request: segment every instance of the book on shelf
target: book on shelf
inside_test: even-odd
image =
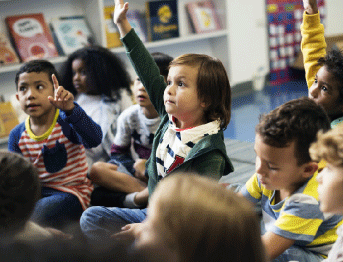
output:
[[[177,6],[177,0],[165,0],[163,1],[147,1],[146,4],[147,30],[148,32],[148,37],[149,41],[153,41],[170,38],[179,37],[179,30]]]
[[[142,42],[146,42],[148,41],[147,30],[146,20],[144,14],[140,12],[141,11],[135,9],[131,10],[129,9],[126,15],[127,15],[127,19],[128,19],[132,28],[134,28],[135,31],[139,37],[142,41]]]
[[[16,53],[11,43],[9,38],[4,33],[0,33],[0,66],[3,65],[14,63],[20,63],[19,58]]]
[[[186,8],[189,19],[194,33],[202,33],[215,31],[221,29],[221,27],[218,16],[217,11],[212,0],[208,0],[206,1],[200,1],[190,2],[186,4]]]
[[[24,62],[34,59],[40,59],[52,57],[57,57],[58,53],[52,37],[51,33],[42,13],[36,13],[32,14],[25,14],[21,15],[7,16],[5,19],[6,24],[11,37],[12,42],[21,60]]]
[[[14,109],[12,106],[11,102],[0,102],[0,137],[8,136],[10,132],[15,126],[19,124],[18,118]]]
[[[106,47],[109,48],[113,48],[117,47],[122,46],[122,43],[120,39],[120,35],[116,25],[114,23],[113,18],[113,14],[115,6],[113,5],[109,5],[111,6],[105,6],[103,10],[104,12],[105,25],[106,43]]]
[[[57,47],[60,55],[68,55],[79,49],[88,45],[92,43],[93,35],[87,22],[86,18],[83,16],[68,16],[66,17],[60,17],[52,19],[50,23],[50,27]]]

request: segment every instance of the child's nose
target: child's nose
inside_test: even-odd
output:
[[[261,175],[265,175],[265,171],[262,164],[261,160],[257,157],[256,158],[256,162],[255,166],[256,172],[257,173]]]
[[[315,84],[313,84],[310,88],[309,92],[310,94],[313,98],[317,98],[318,94],[318,90],[319,90],[317,85]]]
[[[27,92],[27,96],[30,98],[36,97],[35,96],[35,92],[33,88],[28,88]]]

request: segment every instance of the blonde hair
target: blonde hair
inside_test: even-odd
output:
[[[168,236],[167,243],[174,248],[179,255],[181,261],[256,261],[265,261],[265,256],[262,244],[258,220],[256,215],[248,201],[225,188],[213,180],[198,175],[188,174],[176,174],[162,180],[157,187],[150,201],[150,207],[155,209],[159,221],[163,223],[168,232],[164,235]]]
[[[333,165],[338,166],[343,166],[343,125],[338,125],[337,127],[327,132],[328,133],[319,132],[317,136],[318,138],[317,142],[313,143],[310,148],[309,151],[312,159],[318,162],[323,159]]]
[[[230,121],[231,115],[231,88],[225,67],[219,59],[207,55],[199,54],[185,54],[176,58],[170,63],[170,67],[181,65],[185,65],[198,68],[197,85],[197,90],[199,99],[206,104],[205,115],[206,121],[209,122],[216,120],[220,120],[220,127],[225,130]]]

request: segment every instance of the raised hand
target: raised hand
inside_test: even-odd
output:
[[[57,108],[66,112],[69,112],[73,110],[75,106],[73,102],[74,102],[74,98],[73,94],[66,90],[61,86],[60,87],[57,79],[55,75],[53,73],[52,77],[54,88],[54,97],[50,96],[48,98],[51,104],[55,106]]]
[[[122,0],[114,0],[115,6],[113,17],[113,20],[114,22],[117,26],[119,30],[121,37],[123,37],[131,30],[131,26],[128,20],[127,19],[126,14],[128,10],[129,6],[128,2],[123,3],[125,2]]]
[[[317,0],[303,0],[303,5],[305,10],[307,14],[314,14],[318,13],[318,11]]]

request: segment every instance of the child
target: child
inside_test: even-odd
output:
[[[30,216],[34,208],[36,202],[40,196],[40,185],[37,171],[29,161],[20,155],[2,150],[0,150],[0,196],[0,225],[1,245],[6,244],[15,240],[22,240],[26,239],[35,240],[45,240],[51,237],[50,232],[29,221]]]
[[[69,55],[67,60],[62,67],[62,86],[69,91],[75,96],[75,100],[85,111],[92,119],[95,122],[100,125],[103,133],[103,141],[98,147],[86,149],[86,153],[89,166],[98,161],[109,161],[111,147],[116,131],[116,121],[122,111],[132,105],[132,93],[130,87],[131,80],[123,62],[114,53],[107,49],[99,46],[87,46]]]
[[[321,130],[326,131],[330,128],[329,119],[323,108],[310,99],[306,97],[292,100],[280,106],[266,115],[262,116],[256,128],[255,148],[256,154],[256,173],[247,182],[240,191],[246,198],[254,203],[261,203],[263,222],[266,233],[261,237],[265,246],[267,255],[274,261],[320,261],[327,256],[329,250],[337,237],[335,231],[342,222],[342,218],[337,216],[328,216],[319,209],[318,191],[317,190],[318,184],[316,180],[318,164],[311,160],[309,153],[310,144],[315,141],[317,132]]]
[[[108,163],[100,162],[93,164],[89,174],[90,179],[95,183],[102,187],[96,187],[92,194],[91,199],[91,205],[115,206],[119,206],[123,207],[123,201],[126,194],[141,191],[146,187],[147,179],[145,171],[145,163],[150,155],[154,135],[160,123],[160,118],[151,102],[147,93],[138,76],[134,83],[134,94],[138,104],[132,106],[125,110],[119,117],[117,123],[118,128],[111,151],[111,159]],[[169,68],[169,64],[173,58],[163,53],[155,52],[152,56],[159,68],[161,74],[167,79]],[[133,148],[138,157],[135,161],[130,153],[131,143],[133,139]]]
[[[192,172],[217,179],[233,170],[232,165],[227,155],[223,139],[223,130],[228,124],[230,119],[231,93],[229,82],[224,66],[219,60],[205,55],[190,54],[181,56],[172,61],[168,74],[167,85],[160,74],[155,62],[140,40],[132,29],[126,17],[126,13],[128,9],[128,2],[124,6],[123,1],[115,0],[115,6],[114,21],[118,27],[131,60],[137,73],[148,93],[152,103],[161,117],[161,123],[155,134],[151,155],[146,165],[149,178],[148,183],[148,188],[140,192],[131,200],[138,205],[147,201],[147,197],[152,194],[158,182],[165,177],[177,172]],[[107,236],[128,223],[135,223],[143,221],[146,216],[146,210],[97,207],[93,207],[86,210],[83,214],[80,221],[83,232],[89,237],[94,239],[99,238],[99,234]]]
[[[341,52],[337,51],[331,51],[325,57],[326,49],[326,45],[324,35],[324,27],[321,23],[316,0],[303,0],[305,11],[303,17],[303,23],[301,27],[302,39],[301,46],[304,58],[304,63],[306,74],[306,79],[309,89],[309,97],[319,104],[323,106],[330,118],[332,128],[343,121],[343,56]]]
[[[201,176],[188,174],[177,174],[166,178],[160,182],[150,200],[150,205],[147,218],[142,224],[141,231],[138,235],[134,245],[135,249],[143,255],[150,261],[227,261],[235,262],[248,261],[253,262],[266,261],[260,234],[258,219],[249,202],[221,186],[217,182]]]
[[[329,213],[334,217],[334,214],[339,215],[343,215],[343,126],[339,125],[338,127],[324,134],[318,134],[318,141],[310,146],[310,156],[316,161],[323,159],[327,162],[327,166],[319,173],[317,179],[319,184],[318,193],[319,191],[320,207],[321,211]],[[339,237],[332,248],[326,261],[327,262],[334,262],[343,261],[343,224],[336,230]]]
[[[16,74],[15,81],[17,88],[16,96],[24,112],[29,115],[26,121],[20,124],[12,130],[9,137],[8,150],[19,153],[31,161],[38,170],[40,180],[42,184],[42,197],[36,204],[32,219],[39,224],[59,228],[64,224],[78,219],[83,211],[88,207],[93,186],[87,176],[88,168],[84,149],[98,146],[101,142],[102,138],[101,128],[75,103],[73,95],[58,84],[56,70],[50,62],[43,60],[34,60],[24,64]]]

